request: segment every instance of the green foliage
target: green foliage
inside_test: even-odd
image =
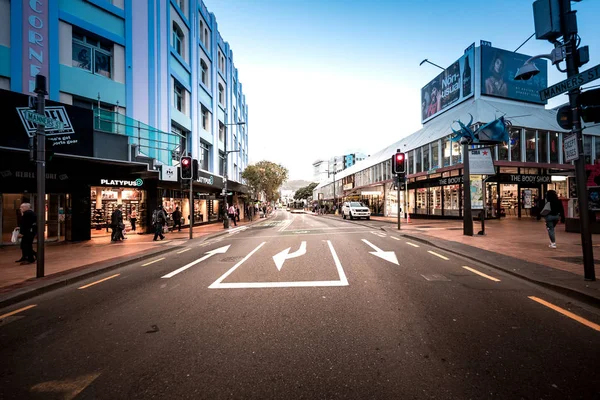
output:
[[[245,179],[251,190],[256,194],[264,192],[266,197],[267,201],[274,201],[278,200],[280,196],[279,191],[280,186],[288,179],[288,170],[281,165],[265,160],[249,166],[246,168],[242,174],[242,178]]]
[[[308,185],[297,190],[294,195],[294,199],[297,200],[302,200],[307,199],[313,195],[313,191],[316,186],[319,184],[315,182]]]

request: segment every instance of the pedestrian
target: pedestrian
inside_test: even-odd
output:
[[[240,222],[240,210],[238,205],[236,205],[235,208],[235,215],[237,219],[237,222]]]
[[[233,219],[234,226],[237,226],[236,219],[236,214],[235,216],[236,211],[234,206],[232,205],[231,205],[228,210],[228,216],[232,221]]]
[[[122,204],[118,204],[116,208],[111,215],[111,228],[112,230],[111,241],[115,242],[120,241],[123,237],[122,230],[124,229],[123,220],[123,215],[121,210],[122,208]]]
[[[555,228],[559,221],[565,223],[565,214],[563,204],[559,199],[557,193],[553,190],[548,190],[546,194],[546,203],[540,214],[545,218],[545,220],[550,242],[549,248],[556,248]]]
[[[18,236],[21,240],[20,246],[22,253],[22,257],[15,262],[21,262],[22,264],[33,263],[36,259],[37,255],[33,248],[33,242],[37,232],[37,217],[31,208],[31,203],[22,203],[20,206],[21,217]]]
[[[137,213],[135,204],[134,206],[133,204],[131,209],[130,216],[130,222],[132,227],[132,231],[135,232],[136,230]]]
[[[266,205],[263,205],[263,212],[265,219],[267,216],[267,209]]]
[[[154,210],[152,218],[152,223],[155,229],[154,241],[156,241],[159,236],[162,241],[164,238],[163,231],[163,227],[166,222],[167,218],[162,206],[163,205],[158,205],[156,209]]]
[[[173,229],[174,232],[175,230],[175,229],[178,225],[179,230],[177,231],[181,231],[182,224],[181,219],[181,212],[179,211],[179,207],[176,207],[175,212],[174,210],[171,216],[174,222]]]

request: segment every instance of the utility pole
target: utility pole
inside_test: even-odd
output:
[[[595,281],[595,273],[589,215],[587,191],[587,182],[585,168],[585,159],[583,149],[583,136],[579,110],[578,99],[580,92],[580,88],[578,87],[569,91],[569,101],[572,113],[573,128],[573,133],[577,135],[578,148],[580,156],[575,162],[576,181],[580,215],[580,225],[582,246],[584,267],[584,279],[588,281]],[[579,73],[577,54],[577,40],[578,42],[576,12],[571,10],[571,4],[570,0],[561,0],[560,4],[561,18],[561,31],[566,52],[566,57],[567,75],[569,78]]]
[[[469,154],[469,143],[465,140],[463,143],[463,192],[464,196],[463,209],[463,235],[472,236],[474,235],[472,212],[471,196],[470,177]]]
[[[45,256],[44,252],[45,238],[45,164],[46,160],[45,147],[45,125],[38,123],[36,133],[37,145],[36,167],[37,189],[36,214],[37,212],[37,251],[36,278],[42,278],[45,274]],[[35,86],[35,92],[37,95],[37,114],[45,116],[45,96],[48,94],[46,88],[46,77],[42,75],[36,75]]]
[[[401,228],[401,210],[400,197],[401,175],[398,174],[397,177],[397,229],[400,230]]]
[[[193,191],[193,177],[189,182],[190,187],[189,190],[190,218],[189,235],[189,239],[192,239],[193,237],[194,214]]]

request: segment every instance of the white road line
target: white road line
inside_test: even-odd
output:
[[[393,236],[390,236],[391,238],[395,240],[399,241],[402,240],[398,238]]]
[[[228,231],[229,234],[234,234],[247,229],[247,226],[240,226],[242,227],[235,228],[231,230]]]
[[[144,264],[141,265],[143,266],[147,266],[160,261],[164,260],[167,257],[163,257],[158,259],[157,259]]]
[[[240,289],[247,288],[275,288],[298,287],[324,287],[347,286],[348,282],[338,281],[298,281],[296,282],[257,282],[235,283],[221,283],[217,286],[213,287],[214,284],[209,287],[210,288],[232,289],[236,288]]]
[[[328,245],[337,268],[339,276],[343,286],[344,286],[348,285],[348,281],[337,254],[330,240],[327,240]]]
[[[182,267],[170,273],[163,276],[161,277],[164,278],[170,278],[179,273],[211,257],[216,254],[221,254],[226,252],[230,246],[231,245],[226,245],[228,246],[221,247],[221,248],[210,251],[204,256],[194,261],[189,263]]]
[[[263,242],[259,245],[241,260],[236,264],[229,270],[219,278],[214,283],[209,286],[209,288],[218,288],[222,281],[225,279],[247,260],[265,244],[267,242]]]
[[[421,246],[414,244],[410,242],[406,242],[406,244],[411,245],[409,246],[417,247],[417,248]]]
[[[467,266],[463,266],[463,268],[481,276],[495,282],[499,282],[501,280],[483,273]]]
[[[188,251],[192,249],[191,248],[187,248],[182,250],[178,252],[176,253],[179,254],[180,254]]]
[[[284,220],[284,224],[279,230],[279,232],[281,232],[285,230],[285,229],[291,225],[292,221],[293,220],[286,220],[285,222]]]
[[[450,259],[442,255],[432,251],[429,251],[427,252],[438,257],[445,260],[449,260]]]

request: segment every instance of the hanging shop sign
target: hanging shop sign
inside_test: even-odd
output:
[[[138,178],[134,180],[126,180],[104,179],[100,179],[100,185],[103,186],[129,187],[141,187],[143,184],[143,180],[140,178]]]
[[[177,167],[175,166],[170,166],[162,165],[161,167],[160,180],[165,181],[177,182],[178,180]]]

